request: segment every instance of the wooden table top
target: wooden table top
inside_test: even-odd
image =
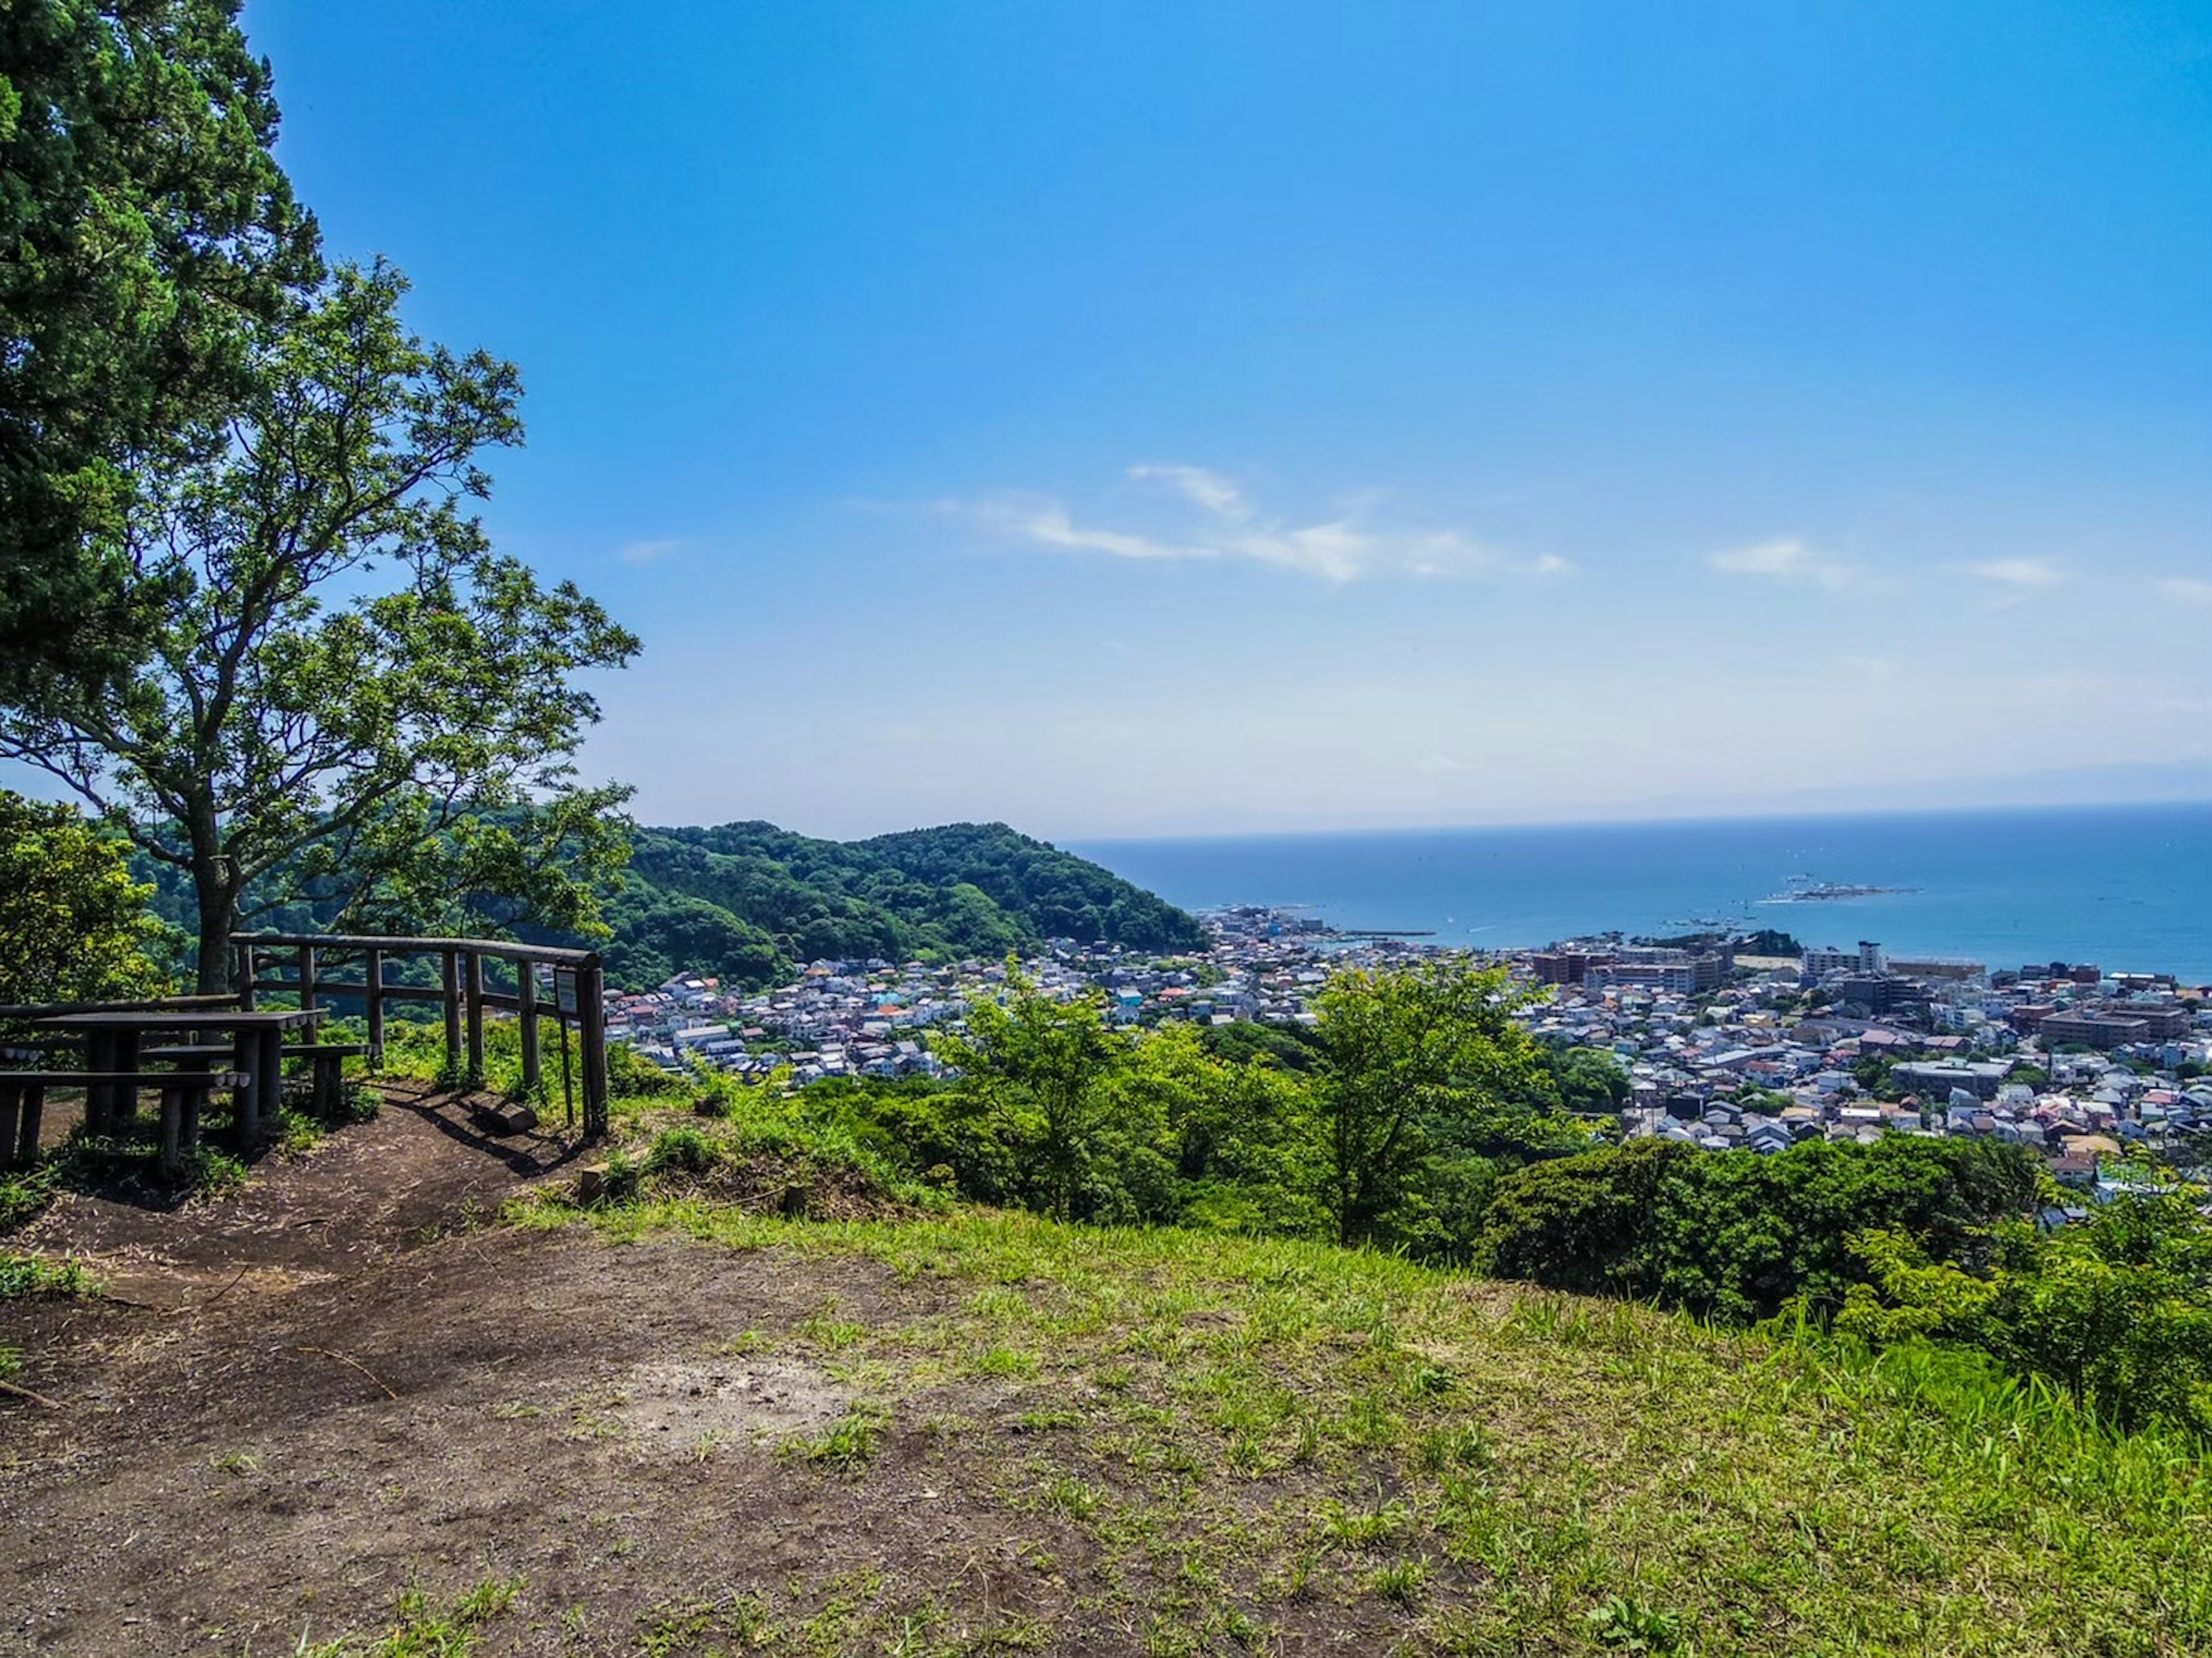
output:
[[[327,1016],[327,1009],[283,1010],[134,1011],[125,1012],[88,1012],[49,1016],[35,1022],[40,1027],[68,1029],[288,1029],[314,1023]]]

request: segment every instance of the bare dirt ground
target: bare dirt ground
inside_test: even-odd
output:
[[[111,1291],[97,1298],[0,1305],[0,1342],[22,1351],[18,1382],[52,1404],[0,1396],[0,1654],[276,1654],[390,1628],[399,1596],[417,1589],[438,1606],[492,1579],[524,1582],[514,1608],[477,1631],[479,1653],[618,1653],[737,1649],[755,1606],[822,1634],[808,1649],[873,1650],[890,1642],[837,1636],[836,1596],[891,1572],[931,1605],[957,1605],[958,1648],[989,1643],[994,1628],[1055,1625],[1054,1651],[1131,1650],[1111,1630],[1068,1637],[1066,1570],[1085,1546],[1043,1516],[1015,1513],[916,1430],[889,1431],[862,1486],[775,1454],[778,1442],[837,1421],[850,1399],[814,1362],[761,1351],[832,1297],[852,1316],[915,1315],[938,1293],[862,1260],[810,1260],[670,1241],[610,1248],[583,1232],[522,1232],[495,1224],[503,1200],[574,1171],[553,1136],[490,1140],[453,1098],[398,1092],[373,1123],[342,1131],[303,1158],[264,1160],[243,1193],[164,1213],[70,1193],[6,1248],[82,1255]]]

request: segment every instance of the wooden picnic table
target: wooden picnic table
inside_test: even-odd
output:
[[[238,1145],[242,1151],[258,1145],[264,1125],[273,1121],[280,1108],[284,1034],[292,1029],[311,1030],[328,1011],[320,1008],[293,1010],[137,1010],[62,1014],[39,1019],[38,1027],[83,1037],[87,1072],[137,1073],[142,1040],[148,1033],[176,1032],[231,1036],[233,1063],[228,1066],[247,1078],[236,1092]],[[128,1101],[135,1111],[135,1091],[103,1084],[87,1090],[87,1122],[97,1129],[112,1121],[118,1101]]]

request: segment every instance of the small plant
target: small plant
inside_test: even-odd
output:
[[[1364,1548],[1391,1540],[1408,1529],[1413,1516],[1404,1503],[1393,1499],[1369,1510],[1353,1510],[1333,1498],[1322,1505],[1317,1515],[1317,1529],[1324,1540],[1333,1545],[1352,1548]]]
[[[395,1621],[384,1635],[365,1649],[365,1658],[465,1658],[477,1650],[480,1627],[507,1612],[526,1581],[519,1576],[511,1579],[488,1579],[465,1593],[443,1612],[434,1611],[427,1594],[417,1588],[404,1592],[399,1598]],[[354,1650],[350,1647],[311,1650]]]
[[[57,1261],[30,1254],[0,1254],[0,1302],[77,1297],[98,1293],[99,1282],[73,1257]]]
[[[1093,1486],[1071,1476],[1054,1477],[1046,1486],[1042,1495],[1045,1506],[1070,1517],[1079,1519],[1088,1518],[1097,1512],[1103,1501],[1102,1494]]]
[[[975,1360],[975,1368],[980,1374],[998,1377],[1027,1376],[1035,1373],[1039,1364],[1034,1355],[1000,1345],[994,1345],[981,1352]]]
[[[210,1466],[216,1472],[242,1478],[258,1473],[261,1464],[259,1457],[249,1452],[237,1451],[211,1457]]]
[[[856,1407],[819,1436],[787,1442],[783,1453],[806,1461],[850,1473],[872,1458],[885,1418],[884,1412],[871,1407]]]
[[[720,1158],[716,1146],[698,1128],[686,1125],[665,1128],[656,1136],[644,1162],[644,1173],[654,1175],[672,1171],[696,1176],[709,1171]]]
[[[1650,1606],[1636,1598],[1615,1594],[1586,1615],[1585,1625],[1599,1644],[1611,1650],[1669,1654],[1685,1650],[1680,1619],[1674,1615]]]
[[[1415,1458],[1418,1466],[1427,1473],[1439,1473],[1455,1467],[1480,1467],[1487,1466],[1492,1457],[1482,1430],[1474,1424],[1431,1428],[1424,1431],[1416,1443]]]
[[[1429,1565],[1426,1556],[1390,1561],[1370,1573],[1367,1582],[1370,1591],[1383,1599],[1402,1606],[1414,1603],[1428,1577]]]

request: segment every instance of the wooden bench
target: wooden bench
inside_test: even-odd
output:
[[[159,1090],[161,1097],[161,1165],[164,1175],[173,1177],[181,1170],[183,1154],[198,1145],[201,1121],[210,1091],[245,1086],[247,1076],[236,1071],[183,1070],[165,1072],[34,1071],[0,1071],[0,1173],[15,1165],[29,1168],[38,1155],[46,1092],[50,1089],[106,1087],[127,1091],[126,1099],[144,1090]]]
[[[284,1058],[304,1058],[312,1061],[313,1108],[319,1115],[327,1119],[336,1116],[342,1092],[343,1060],[368,1054],[367,1043],[313,1042],[289,1046],[283,1050]]]
[[[313,1108],[325,1119],[336,1114],[342,1090],[343,1060],[368,1054],[369,1048],[366,1043],[307,1042],[284,1046],[281,1052],[283,1060],[303,1059],[311,1062]],[[141,1048],[141,1060],[173,1063],[195,1063],[215,1059],[229,1060],[230,1048],[187,1044],[174,1044]]]

